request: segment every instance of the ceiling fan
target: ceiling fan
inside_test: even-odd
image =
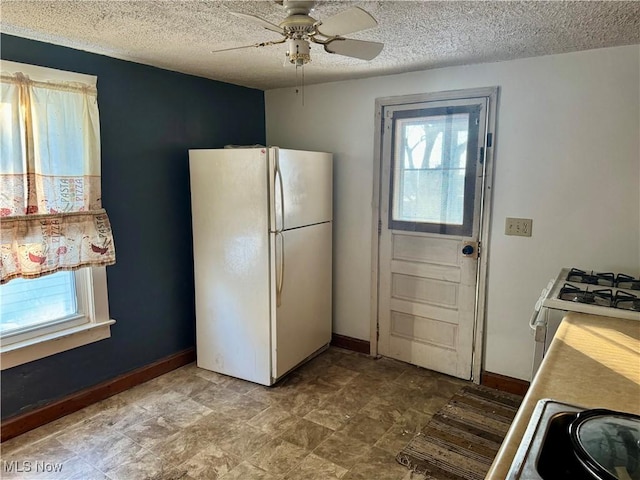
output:
[[[221,52],[246,48],[268,46],[285,43],[287,47],[286,57],[289,62],[297,67],[302,66],[311,61],[310,52],[310,43],[322,45],[326,52],[365,60],[372,60],[382,51],[384,44],[376,42],[358,40],[345,38],[344,35],[364,30],[377,26],[377,21],[366,11],[358,7],[352,7],[321,21],[311,17],[310,13],[315,5],[315,1],[280,0],[275,3],[281,3],[288,15],[278,26],[272,23],[254,15],[236,12],[230,12],[236,16],[248,20],[268,30],[281,34],[283,39],[275,41],[267,41],[250,45],[217,50],[212,52]]]

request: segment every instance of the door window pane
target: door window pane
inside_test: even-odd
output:
[[[393,229],[404,230],[431,231],[440,233],[469,234],[475,190],[475,153],[477,146],[469,143],[477,141],[477,110],[469,107],[427,109],[403,112],[403,116],[394,119],[393,171],[390,224]],[[468,163],[470,151],[474,159]]]
[[[77,313],[77,300],[75,286],[75,276],[73,272],[63,271],[33,279],[26,279],[18,278],[0,286],[0,335],[4,335],[17,332],[35,326],[42,326],[71,316]]]

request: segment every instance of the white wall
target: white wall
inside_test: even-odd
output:
[[[266,91],[267,142],[284,147],[328,151],[335,153],[334,332],[366,340],[370,339],[371,237],[375,99],[379,97],[498,85],[500,89],[495,158],[495,182],[490,250],[484,370],[529,380],[534,342],[527,321],[540,291],[562,266],[576,266],[592,269],[640,274],[640,46],[636,45],[496,63],[447,68],[306,87],[304,107],[291,88]],[[504,236],[505,217],[533,218],[532,238]]]

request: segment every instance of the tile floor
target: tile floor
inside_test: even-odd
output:
[[[332,480],[403,480],[423,478],[413,474],[395,461],[395,456],[442,405],[466,382],[388,359],[375,359],[356,353],[332,347],[288,376],[276,386],[268,388],[201,369],[191,364],[53,422],[2,444],[1,478],[6,479],[36,479],[209,480]]]

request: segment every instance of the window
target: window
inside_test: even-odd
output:
[[[0,223],[0,350],[3,369],[111,336],[109,326],[115,322],[109,319],[105,266],[115,263],[115,253],[109,220],[101,206],[99,125],[95,77],[5,61],[1,61],[0,151],[0,215],[3,219]]]
[[[75,276],[73,272],[62,271],[34,279],[26,279],[18,278],[0,287],[0,296],[2,308],[0,312],[0,334],[3,339],[27,333],[35,329],[63,324],[77,320],[77,316],[83,309],[77,299]]]
[[[396,111],[393,115],[392,195],[389,223],[392,229],[460,235],[471,235],[476,182],[476,164],[480,108],[476,105],[459,105]],[[475,159],[468,162],[468,158]]]

